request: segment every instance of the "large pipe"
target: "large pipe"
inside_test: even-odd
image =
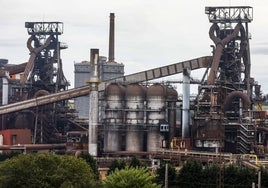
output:
[[[114,37],[115,39],[114,34],[114,24],[115,26],[114,21],[114,13],[110,13],[110,23],[109,38],[109,56],[108,58],[109,62],[113,62],[114,60]]]
[[[190,69],[187,68],[183,70],[183,101],[182,118],[182,138],[188,138],[190,136],[189,131],[189,119],[190,99]]]
[[[30,56],[28,63],[27,63],[24,71],[23,76],[20,80],[20,82],[23,86],[25,84],[28,79],[29,76],[34,67],[34,61],[37,55],[45,48],[49,45],[53,37],[51,36],[48,37],[43,45],[40,46],[35,48],[31,46],[32,41],[36,40],[37,39],[33,36],[32,36],[28,39],[27,43],[27,47],[29,50],[31,55]]]
[[[236,98],[241,98],[243,103],[243,107],[244,109],[248,109],[250,106],[250,99],[248,95],[240,91],[234,91],[232,92],[227,96],[223,105],[222,110],[224,113],[229,110],[232,106],[232,101]]]
[[[0,145],[0,150],[25,150],[23,151],[32,150],[46,150],[51,149],[49,150],[58,149],[64,149],[66,148],[66,144],[64,143],[62,144],[28,144],[12,145]]]
[[[215,53],[213,57],[213,61],[211,67],[208,77],[207,82],[208,85],[213,85],[215,80],[219,65],[222,53],[223,50],[226,44],[235,38],[238,34],[242,25],[241,23],[238,23],[235,28],[231,35],[226,36],[225,38],[221,40],[221,39],[215,36],[214,32],[217,30],[219,30],[219,27],[215,22],[211,27],[209,31],[209,35],[211,39],[212,39],[216,46]]]
[[[6,76],[9,76],[7,75],[3,77],[2,78],[2,105],[7,105],[8,103],[8,95],[9,97],[8,93],[9,95],[8,88],[9,88],[8,84],[8,80]],[[7,71],[6,74],[8,74]]]
[[[93,156],[97,156],[97,135],[98,129],[97,131],[98,121],[98,82],[99,84],[98,72],[99,51],[98,49],[91,49],[90,59],[91,69],[92,70],[91,74],[90,79],[88,82],[90,86],[91,91],[89,94],[89,126],[88,130],[89,134],[88,137],[89,141],[88,148],[88,153]]]

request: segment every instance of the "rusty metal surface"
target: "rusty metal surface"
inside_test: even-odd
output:
[[[0,150],[19,150],[23,151],[32,150],[47,150],[60,149],[64,149],[66,148],[66,144],[65,143],[63,144],[28,144],[12,145],[0,145]]]
[[[234,91],[232,92],[227,96],[223,105],[222,111],[224,112],[231,108],[232,108],[232,104],[231,104],[234,99],[237,98],[241,98],[243,102],[243,108],[247,110],[250,106],[251,101],[250,100],[249,96],[246,94],[240,91]]]
[[[223,50],[225,45],[236,37],[237,37],[238,34],[242,26],[240,23],[236,25],[235,29],[234,30],[231,35],[229,35],[223,39],[221,40],[220,38],[216,37],[214,33],[215,33],[216,30],[219,30],[219,26],[218,25],[214,23],[211,27],[209,33],[211,39],[212,39],[216,46],[215,53],[213,57],[213,61],[211,67],[208,77],[207,82],[208,85],[213,85],[218,71],[219,65]]]
[[[4,66],[4,69],[8,71],[10,76],[11,75],[12,75],[20,73],[24,71],[27,63],[21,63],[23,64],[14,65],[10,65],[8,64]]]
[[[22,78],[20,79],[20,83],[24,85],[25,84],[27,80],[29,75],[33,69],[34,65],[34,62],[37,55],[39,53],[50,44],[52,37],[53,36],[48,37],[45,43],[39,47],[37,48],[33,48],[31,45],[32,41],[35,40],[34,36],[32,36],[28,39],[27,44],[27,46],[29,50],[31,55],[30,56],[28,63],[27,63],[24,71],[23,74]]]

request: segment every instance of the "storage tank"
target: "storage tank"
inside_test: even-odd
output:
[[[146,88],[138,84],[128,84],[125,91],[126,109],[126,151],[143,151],[143,146],[144,128],[143,130],[144,122],[144,104],[146,92]]]
[[[117,151],[121,150],[121,144],[120,146],[121,141],[120,130],[122,129],[123,115],[122,109],[123,107],[124,98],[125,92],[125,88],[121,85],[117,83],[110,83],[105,90],[105,98],[106,104],[105,113],[104,134],[105,134],[104,139],[104,150],[105,152],[110,151]]]
[[[171,87],[167,87],[166,93],[166,97],[168,114],[169,134],[168,142],[169,142],[168,146],[170,146],[170,144],[175,135],[176,119],[176,103],[178,99],[178,95],[177,91],[173,88]]]
[[[166,90],[165,86],[159,84],[155,84],[150,86],[147,90],[147,119],[147,147],[147,151],[156,151],[160,149],[162,145],[162,141],[163,139],[160,133],[160,122],[165,120],[165,102]]]

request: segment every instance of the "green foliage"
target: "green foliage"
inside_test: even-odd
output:
[[[146,168],[142,167],[132,168],[134,167],[127,167],[123,169],[120,169],[122,170],[117,169],[111,174],[107,176],[103,183],[105,188],[136,188],[134,187],[143,188],[159,188],[161,187],[156,184],[152,182],[154,178]]]
[[[112,173],[117,169],[119,169],[117,170],[123,169],[128,166],[131,167],[146,167],[146,165],[140,161],[137,157],[134,156],[129,163],[125,162],[124,160],[120,160],[116,159],[112,161],[108,171],[107,174],[108,175]]]
[[[261,185],[264,187],[268,187],[268,169],[266,169],[262,167],[260,170],[261,170]]]
[[[118,159],[112,161],[108,171],[107,170],[107,175],[109,175],[115,171],[116,169],[120,170],[125,168],[127,165],[127,163],[123,160],[116,160]]]
[[[254,169],[253,169],[231,165],[224,168],[224,184],[226,188],[230,187],[230,188],[235,186],[236,187],[250,187],[255,180],[256,183],[257,173]]]
[[[216,181],[219,176],[220,170],[218,166],[214,164],[210,164],[210,165],[204,167],[202,171],[202,180],[201,178],[200,183],[201,187],[212,188],[216,187]]]
[[[4,187],[8,188],[17,187],[25,188],[32,187],[44,188],[77,187],[93,187],[95,183],[93,174],[89,166],[83,159],[72,156],[65,155],[63,156],[51,154],[22,154],[18,156],[8,159],[0,164],[0,187]]]
[[[0,161],[5,161],[3,160],[9,159],[15,156],[19,156],[17,155],[21,154],[21,152],[11,152],[7,153],[1,153],[0,156]]]
[[[251,187],[252,183],[257,181],[257,172],[253,169],[237,166],[232,165],[224,167],[225,168],[220,169],[220,167],[216,165],[211,165],[203,167],[200,162],[192,161],[188,161],[190,162],[185,163],[182,168],[179,172],[177,179],[177,186],[184,188],[193,187],[199,187],[212,188],[217,187],[217,184],[220,180],[220,173],[221,173],[223,180],[222,182],[225,188],[242,187]]]
[[[166,169],[165,164],[161,164],[160,168],[157,169],[155,181],[157,184],[161,184],[164,185],[165,179],[165,171]],[[176,171],[174,165],[170,164],[168,164],[168,184],[169,186],[176,185],[175,179],[176,177]]]
[[[199,187],[200,185],[200,180],[202,180],[202,165],[200,162],[194,161],[187,161],[183,166],[180,171],[177,180],[179,185],[183,188],[192,188]]]
[[[137,157],[133,157],[129,165],[131,167],[146,167],[146,165],[141,162]]]
[[[84,153],[79,156],[83,159],[84,159],[91,168],[94,175],[95,180],[99,180],[99,174],[97,162],[91,155],[87,153]]]

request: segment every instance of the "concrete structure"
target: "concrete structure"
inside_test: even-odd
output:
[[[144,133],[143,129],[144,121],[144,110],[145,92],[145,88],[142,86],[138,84],[131,84],[126,86],[126,91],[125,95],[126,101],[126,110],[125,108],[126,114],[126,151],[143,151],[143,137]]]
[[[107,62],[106,63],[107,58],[102,56],[99,57],[100,79],[103,80],[107,80],[123,76],[124,74],[124,65],[120,63],[112,62],[111,63]],[[74,64],[75,85],[74,86],[75,88],[87,85],[85,80],[88,80],[90,76],[91,70],[89,61],[82,61],[84,62]],[[89,105],[88,100],[88,96],[83,96],[74,99],[74,104],[75,108],[78,112],[78,117],[81,119],[87,119],[88,117],[88,107]]]
[[[98,106],[99,102],[98,97],[98,85],[100,81],[99,82],[98,70],[99,50],[97,49],[91,49],[91,56],[90,61],[91,59],[91,65],[92,73],[89,80],[87,82],[89,85],[91,91],[89,95],[89,116],[88,137],[89,141],[88,146],[88,153],[93,156],[97,156],[97,150],[98,120],[99,120],[98,111],[99,107]]]
[[[161,124],[163,124],[165,120],[165,105],[166,89],[163,85],[157,84],[153,85],[151,85],[148,89],[146,99],[147,99],[148,115],[147,125],[148,129],[147,136],[147,151],[155,151],[159,150],[162,146],[162,140],[165,140],[164,139],[160,132],[160,128]]]
[[[178,133],[175,134],[176,115],[176,104],[178,95],[175,89],[170,86],[159,84],[155,84],[147,86],[140,84],[130,84],[122,85],[118,83],[112,83],[106,87],[104,104],[106,104],[104,109],[105,113],[101,125],[104,131],[104,152],[108,153],[120,151],[125,151],[130,153],[135,152],[142,152],[146,151],[151,152],[158,151],[163,147],[168,147],[175,135],[178,136]]]
[[[115,83],[113,83],[106,87],[105,93],[106,109],[105,108],[106,114],[106,116],[104,128],[104,148],[103,148],[105,152],[110,151],[117,151],[121,150],[121,146],[120,144],[122,140],[121,138],[121,134],[120,127],[122,127],[123,123],[123,109],[125,97],[125,88],[119,84]]]
[[[190,125],[189,127],[190,121],[190,69],[184,69],[183,74],[183,102],[182,125],[182,138],[189,138],[190,134]]]

